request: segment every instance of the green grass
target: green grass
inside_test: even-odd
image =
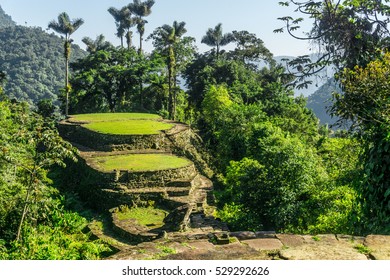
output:
[[[359,244],[354,247],[359,253],[366,255],[368,255],[372,253],[372,250],[371,249],[367,247],[362,244]]]
[[[138,113],[98,113],[94,114],[88,114],[72,115],[71,117],[71,121],[74,120],[80,122],[95,122],[112,121],[127,120],[131,119],[135,120],[144,119],[155,120],[160,119],[162,118],[158,115],[154,114]]]
[[[312,236],[312,238],[313,240],[318,242],[322,240],[321,239],[319,236]]]
[[[161,130],[170,130],[174,125],[158,121],[162,118],[157,114],[135,113],[99,113],[97,114],[90,114],[72,115],[69,122],[77,122],[86,123],[82,125],[91,130],[105,134],[124,135],[148,135],[159,134]]]
[[[161,130],[167,130],[172,128],[174,125],[170,124],[157,121],[149,120],[126,120],[122,121],[102,122],[93,122],[88,124],[82,125],[91,130],[106,134],[125,135],[148,135],[159,134]]]
[[[163,210],[150,207],[146,208],[138,207],[134,208],[124,210],[126,211],[116,213],[119,220],[136,219],[138,223],[138,224],[152,228],[155,228],[162,227],[164,224],[163,220],[168,214],[169,213]]]
[[[105,171],[120,170],[147,171],[153,171],[171,169],[183,167],[187,166],[191,163],[186,159],[177,157],[172,155],[162,154],[130,154],[126,155],[122,155],[99,157],[92,158],[92,162],[100,169]]]

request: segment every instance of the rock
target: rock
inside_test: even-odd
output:
[[[187,228],[190,222],[190,215],[192,211],[192,207],[189,203],[179,207],[174,210],[164,219],[164,223],[170,224],[171,227],[179,231],[184,230]]]
[[[160,238],[163,239],[167,239],[168,237],[168,235],[166,231],[164,230],[159,233],[158,234],[157,238],[160,239]]]
[[[214,233],[212,238],[213,242],[214,243],[218,245],[225,245],[230,243],[229,237],[230,237],[228,233],[224,233],[223,232],[219,233]]]
[[[285,247],[297,247],[302,245],[305,244],[304,238],[302,236],[290,234],[277,234],[276,236],[282,243]]]
[[[239,232],[232,232],[231,231],[230,236],[235,237],[236,237],[240,240],[256,239],[254,238],[256,238],[256,234],[254,232],[246,231],[241,231]]]
[[[267,238],[263,238],[261,239],[254,239],[246,240],[241,242],[246,244],[250,247],[257,250],[265,250],[269,251],[274,250],[278,250],[282,249],[283,245],[278,239]]]
[[[257,238],[276,238],[276,234],[275,231],[260,231],[255,233]]]
[[[204,250],[209,251],[207,250],[212,250],[216,247],[213,244],[208,241],[196,241],[188,244],[193,250]]]
[[[370,235],[365,238],[364,245],[369,249],[371,257],[376,260],[390,260],[390,236],[378,235]]]
[[[290,247],[280,251],[279,255],[282,259],[295,260],[367,260],[367,257],[363,254],[359,253],[355,248],[359,243],[352,240],[343,239],[337,240],[335,235],[302,236],[297,236],[278,235],[279,238],[285,242],[285,246]],[[302,240],[298,239],[301,237]]]

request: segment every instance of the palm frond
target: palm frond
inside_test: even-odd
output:
[[[53,20],[49,22],[48,27],[61,34],[66,36],[66,38],[67,38],[79,28],[84,22],[84,20],[80,18],[75,19],[71,20],[69,16],[66,12],[64,12],[58,15],[58,21]]]
[[[110,7],[108,10],[108,11],[113,17],[116,22],[119,22],[121,18],[120,15],[120,10],[118,10],[118,9],[114,7]]]
[[[71,23],[72,29],[73,30],[69,33],[71,34],[73,33],[81,27],[81,25],[85,24],[84,23],[84,20],[80,18],[76,18],[78,19],[73,19]]]
[[[133,3],[131,3],[127,6],[130,10],[132,13],[141,18],[142,17],[146,17],[150,15],[152,11],[151,9],[155,2],[154,0],[149,0],[142,2],[139,0],[134,0]]]
[[[178,38],[184,35],[187,31],[185,27],[186,22],[180,22],[174,21],[173,26],[174,31],[175,33],[175,37]]]
[[[223,35],[221,39],[220,45],[223,46],[227,45],[232,42],[234,41],[234,37],[232,33],[227,33]]]
[[[206,35],[203,36],[201,42],[209,46],[214,47],[224,46],[228,44],[234,40],[233,34],[229,33],[223,34],[222,28],[222,24],[220,23],[218,24],[217,24],[215,28],[210,28],[206,31]]]

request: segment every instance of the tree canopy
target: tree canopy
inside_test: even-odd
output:
[[[63,69],[65,62],[63,54],[63,44],[60,38],[53,34],[49,34],[40,28],[36,28],[19,26],[5,28],[0,30],[0,63],[2,70],[7,76],[7,81],[4,87],[6,95],[21,101],[26,101],[31,105],[37,102],[41,99],[52,99],[59,106],[58,97],[59,90],[63,87],[65,76]],[[80,47],[72,44],[73,54],[72,61],[85,56],[85,52]]]

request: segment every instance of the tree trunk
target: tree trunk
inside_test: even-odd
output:
[[[177,83],[176,74],[174,71],[173,84],[174,84],[173,89],[173,120],[176,120],[176,116],[177,102]]]
[[[140,107],[143,108],[144,108],[143,103],[143,84],[142,79],[140,76],[139,87],[139,91],[140,89],[139,93],[140,97],[139,95]]]
[[[140,43],[139,54],[141,55],[142,54],[143,40],[143,36],[144,35],[140,34]]]
[[[130,50],[132,45],[132,31],[128,31],[126,34],[126,38],[127,42],[128,50]]]
[[[170,46],[169,51],[169,59],[168,74],[169,84],[168,82],[169,88],[169,110],[168,108],[169,114],[169,118],[172,120],[176,119],[175,118],[175,111],[176,111],[174,99],[175,99],[174,95],[175,95],[174,91],[175,91],[174,87],[175,81],[174,83],[175,75],[175,60],[174,51],[172,46]]]
[[[68,117],[69,115],[69,61],[71,49],[71,44],[69,40],[70,39],[66,39],[64,46],[65,48],[64,52],[65,60],[65,87],[66,99],[65,112],[65,116]]]
[[[27,214],[28,210],[29,201],[33,187],[34,175],[32,174],[35,174],[35,167],[34,170],[30,175],[30,180],[27,192],[23,210],[19,225],[17,234],[16,241],[20,241],[21,237],[21,233],[25,218]]]

